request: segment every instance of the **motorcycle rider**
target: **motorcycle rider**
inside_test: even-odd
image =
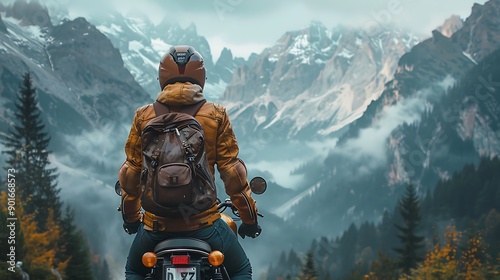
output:
[[[126,280],[143,279],[150,270],[142,265],[141,258],[146,251],[153,251],[158,243],[168,238],[181,237],[191,237],[206,241],[212,248],[221,251],[225,256],[224,265],[232,279],[252,279],[252,272],[250,263],[236,236],[225,222],[221,219],[216,205],[207,210],[186,219],[182,217],[160,217],[141,209],[141,192],[140,175],[143,168],[142,160],[141,133],[148,121],[156,116],[152,104],[137,108],[125,147],[126,159],[119,171],[119,181],[122,188],[121,206],[123,217],[123,229],[130,234],[137,233],[129,252],[126,267]],[[242,238],[246,236],[254,238],[260,234],[262,228],[258,225],[256,203],[252,197],[247,178],[247,172],[243,161],[238,158],[239,148],[228,116],[224,107],[207,101],[194,116],[202,126],[205,136],[205,147],[210,169],[214,178],[214,168],[216,164],[227,193],[240,214],[242,223],[237,232]],[[203,88],[207,77],[202,56],[191,46],[173,46],[162,58],[159,65],[158,78],[161,89],[156,100],[173,110],[204,101]],[[187,53],[187,61],[179,65],[174,55],[181,52]]]

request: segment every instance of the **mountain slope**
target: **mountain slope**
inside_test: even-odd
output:
[[[419,41],[416,36],[397,31],[380,30],[371,35],[361,30],[338,27],[331,31],[326,29],[321,23],[312,22],[306,29],[285,33],[274,46],[263,51],[252,66],[241,66],[235,72],[233,79],[226,89],[223,104],[229,108],[229,113],[234,120],[237,133],[246,136],[253,134],[272,134],[275,140],[285,139],[297,136],[301,139],[321,138],[337,131],[361,115],[371,100],[378,98],[386,82],[391,79],[396,67],[397,59]]]
[[[500,0],[490,0],[483,5],[475,4],[470,15],[465,21],[462,28],[454,33],[451,38],[446,37],[437,31],[432,32],[433,37],[424,41],[402,57],[398,64],[398,69],[393,79],[386,87],[380,98],[368,106],[365,114],[351,125],[348,132],[344,135],[340,142],[357,136],[360,129],[368,127],[377,121],[385,108],[400,101],[404,97],[409,96],[433,83],[441,81],[448,75],[459,80],[466,72],[493,51],[497,49],[500,44],[500,34],[499,30],[500,22],[498,15],[500,11]]]
[[[468,21],[479,17],[490,23],[491,9],[500,9],[500,0],[485,3],[485,13],[481,15],[474,13],[466,21],[463,28],[457,31],[450,39],[435,31],[432,38],[419,44],[401,58],[393,81],[389,82],[381,97],[370,105],[364,115],[356,121],[323,162],[309,165],[298,173],[318,174],[316,178],[309,177],[308,185],[320,184],[312,195],[295,206],[294,221],[307,221],[310,226],[324,218],[332,222],[321,227],[323,231],[337,231],[353,222],[361,222],[367,219],[379,219],[385,208],[392,208],[404,185],[411,182],[423,192],[441,179],[445,179],[468,163],[477,163],[480,156],[494,156],[500,153],[500,133],[498,123],[500,103],[498,96],[498,85],[494,77],[499,77],[500,41],[476,42],[470,46],[480,54],[487,54],[492,48],[498,50],[485,57],[466,55],[455,37],[470,32]],[[500,22],[495,25],[484,25],[474,31],[480,34],[499,33]],[[317,210],[318,203],[326,206]]]
[[[41,27],[36,25],[25,26],[25,21],[10,17],[2,19],[7,26],[7,33],[0,33],[0,53],[1,78],[3,87],[0,101],[7,110],[2,116],[2,125],[4,129],[10,120],[6,117],[14,99],[23,73],[30,70],[38,91],[41,108],[46,114],[50,129],[67,133],[79,133],[84,129],[88,129],[102,125],[102,122],[131,119],[134,107],[148,101],[147,95],[124,67],[120,54],[106,37],[84,19],[78,18],[72,21],[66,21],[56,26]]]
[[[432,185],[439,179],[448,179],[454,171],[469,163],[475,163],[479,160],[479,156],[492,157],[500,155],[500,97],[499,93],[500,87],[493,77],[500,77],[500,49],[497,49],[477,65],[444,96],[433,106],[432,110],[424,113],[419,124],[405,125],[394,131],[391,136],[391,154],[395,155],[391,161],[390,183],[393,184],[410,179],[411,182],[424,187]]]

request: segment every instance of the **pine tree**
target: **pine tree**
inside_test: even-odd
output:
[[[304,264],[303,264],[301,272],[299,277],[297,278],[300,280],[316,280],[317,278],[317,271],[314,264],[314,259],[313,252],[309,251],[306,256]]]
[[[361,249],[362,249],[376,243],[376,229],[374,224],[369,222],[364,222],[360,227],[358,231],[358,244],[360,248]]]
[[[108,264],[106,260],[104,260],[102,264],[99,268],[97,277],[96,278],[96,279],[103,280],[111,280],[111,277]]]
[[[49,167],[50,163],[48,157],[50,153],[48,149],[50,138],[45,131],[45,126],[42,121],[41,112],[39,108],[36,94],[36,90],[33,86],[30,73],[28,72],[23,77],[23,82],[20,89],[18,98],[15,105],[16,111],[14,115],[17,122],[13,126],[7,135],[2,134],[2,141],[8,150],[4,152],[9,156],[6,163],[7,168],[15,169],[17,173],[23,176],[17,176],[16,181],[19,188],[19,194],[25,206],[25,210],[26,214],[35,214],[35,221],[41,230],[45,230],[45,224],[48,218],[49,209],[52,209],[54,217],[60,218],[60,211],[61,203],[58,196],[59,191],[56,187],[56,169]]]
[[[293,276],[294,279],[299,273],[302,265],[302,263],[300,257],[298,256],[296,252],[293,249],[289,251],[287,262],[288,263],[288,267],[286,275]]]
[[[408,274],[411,268],[416,267],[417,263],[423,260],[420,254],[420,249],[423,248],[423,237],[418,235],[418,229],[421,219],[419,198],[413,185],[409,184],[406,189],[406,193],[399,202],[398,210],[403,219],[403,224],[401,225],[396,224],[395,226],[399,232],[397,236],[401,242],[403,248],[396,248],[395,250],[399,255],[399,265],[403,270],[404,273]]]
[[[339,248],[339,255],[341,256],[341,260],[342,268],[345,272],[349,272],[355,264],[355,255],[357,250],[358,234],[358,230],[355,224],[353,222],[347,231],[345,231],[340,239]]]
[[[89,280],[93,279],[93,275],[90,257],[90,251],[86,241],[81,231],[77,229],[74,223],[74,212],[68,209],[65,216],[62,220],[61,227],[62,234],[61,237],[61,241],[65,244],[64,249],[60,258],[68,261],[61,266],[61,270],[64,269],[63,273],[64,279],[79,280]]]

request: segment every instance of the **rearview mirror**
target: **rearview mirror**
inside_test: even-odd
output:
[[[265,192],[267,188],[267,183],[265,179],[261,177],[254,177],[250,182],[250,188],[253,193],[257,194],[261,194]]]
[[[118,180],[115,184],[115,191],[117,195],[121,196],[122,192],[121,186]]]

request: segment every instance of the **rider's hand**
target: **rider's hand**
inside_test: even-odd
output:
[[[125,221],[124,220],[123,227],[126,233],[130,234],[129,235],[137,233],[139,227],[142,221],[138,220],[130,223]]]
[[[246,235],[247,236],[253,238],[255,238],[259,236],[262,230],[262,228],[257,223],[255,224],[248,224],[242,223],[239,228],[238,230],[238,234],[244,239]]]

